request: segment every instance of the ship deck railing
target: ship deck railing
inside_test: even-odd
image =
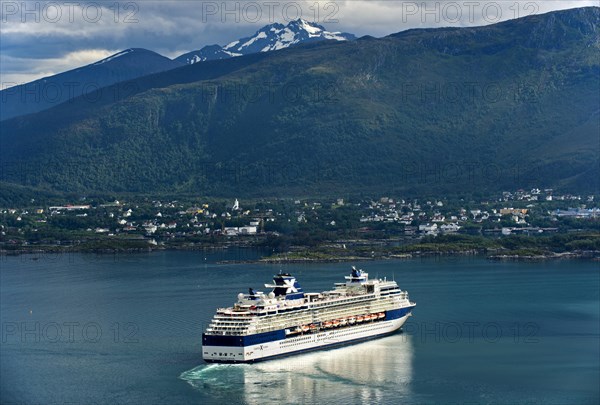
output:
[[[289,328],[316,323],[316,324],[337,319],[346,318],[368,314],[383,312],[399,308],[397,302],[387,299],[366,305],[363,305],[352,308],[338,308],[334,310],[316,311],[309,317],[304,318],[301,322],[300,319],[289,319],[275,318],[273,323],[267,324],[256,324],[256,333],[262,333],[276,330]]]
[[[299,316],[308,315],[318,311],[334,309],[345,309],[349,304],[376,305],[380,303],[388,303],[406,299],[406,295],[396,294],[383,294],[377,300],[375,296],[371,296],[369,300],[357,300],[347,299],[325,300],[321,301],[316,305],[311,305],[303,311],[291,311],[287,308],[271,311],[263,318],[256,318],[256,314],[252,314],[245,316],[233,316],[219,312],[215,315],[214,319],[226,322],[228,321],[249,324],[253,321],[263,322],[269,319],[296,318]]]

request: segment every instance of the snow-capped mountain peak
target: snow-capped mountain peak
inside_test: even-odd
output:
[[[298,27],[299,30],[303,30],[307,32],[312,36],[318,36],[325,32],[327,32],[325,28],[315,23],[311,23],[306,20],[299,18],[301,19],[289,22],[288,26]]]
[[[310,22],[303,19],[297,19],[290,22],[286,25],[275,23],[265,26],[258,30],[254,35],[231,42],[224,46],[215,45],[207,46],[198,51],[194,51],[180,56],[176,60],[189,64],[210,60],[221,59],[261,52],[267,52],[287,48],[302,43],[324,40],[332,40],[341,41],[354,40],[355,36],[347,33],[327,31],[324,27],[314,22]]]

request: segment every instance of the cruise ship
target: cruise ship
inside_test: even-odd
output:
[[[293,275],[285,273],[275,275],[272,284],[264,284],[272,290],[266,294],[252,289],[246,294],[240,293],[233,307],[218,309],[202,337],[203,359],[208,362],[229,363],[248,363],[301,352],[351,343],[393,333],[400,329],[411,313],[416,304],[410,301],[407,292],[400,289],[395,281],[384,279],[369,280],[369,274],[352,266],[351,274],[345,277],[345,283],[335,283],[333,290],[317,293],[305,293]]]

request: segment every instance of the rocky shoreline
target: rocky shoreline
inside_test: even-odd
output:
[[[471,249],[463,251],[442,251],[444,252],[417,251],[405,254],[382,254],[369,257],[364,256],[348,255],[341,256],[337,255],[314,257],[310,254],[304,255],[300,253],[295,253],[291,257],[281,254],[275,257],[271,256],[266,257],[253,261],[255,263],[285,264],[294,263],[322,263],[345,262],[380,260],[394,260],[430,257],[474,256],[479,256],[484,257],[489,260],[500,261],[534,261],[557,260],[596,260],[600,261],[600,251],[585,251],[558,253],[551,252],[533,255],[529,254],[503,254],[496,252],[492,254],[483,250],[477,250]]]
[[[379,249],[368,255],[363,252],[355,252],[346,249],[341,255],[339,249],[309,251],[296,246],[296,250],[285,253],[279,253],[254,260],[228,260],[218,261],[221,264],[256,263],[278,264],[301,263],[325,263],[409,259],[424,257],[481,256],[494,261],[534,261],[557,260],[589,260],[600,261],[600,251],[546,252],[538,254],[516,254],[512,252],[502,253],[502,250],[490,249],[441,250],[437,251],[423,250],[415,250],[408,253],[396,253]],[[52,246],[10,250],[6,249],[0,249],[0,256],[12,256],[50,254],[72,254],[76,253],[106,255],[147,253],[157,251],[215,251],[226,250],[230,248],[246,248],[250,249],[258,248],[254,246],[231,244],[222,245],[190,245],[168,246],[149,246],[130,248],[91,248],[83,246]]]
[[[549,253],[540,255],[514,255],[506,254],[490,255],[487,257],[489,260],[504,261],[536,261],[570,259],[587,259],[596,261],[600,260],[600,252],[596,251],[584,251],[580,252]]]

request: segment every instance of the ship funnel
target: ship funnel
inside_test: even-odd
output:
[[[304,294],[303,290],[300,285],[292,275],[286,273],[275,275],[273,279],[273,284],[265,284],[265,287],[269,288],[273,288],[272,292],[275,297],[280,297],[284,296],[286,300],[296,299],[300,299],[304,298]]]

